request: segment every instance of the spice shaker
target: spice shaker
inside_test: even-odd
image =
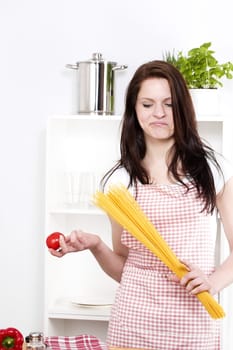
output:
[[[44,342],[44,337],[42,332],[31,332],[27,338],[27,350],[42,350],[46,349],[46,344]]]

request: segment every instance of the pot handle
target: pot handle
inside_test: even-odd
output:
[[[79,68],[79,64],[77,63],[75,64],[66,64],[66,66],[64,67],[71,69],[78,69]]]
[[[115,71],[116,70],[124,70],[128,68],[128,65],[117,65],[119,66],[115,66],[111,69]]]

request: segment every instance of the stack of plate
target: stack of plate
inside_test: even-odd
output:
[[[113,302],[113,297],[109,297],[105,296],[102,297],[98,296],[79,296],[71,299],[71,303],[79,307],[107,307],[112,306]]]

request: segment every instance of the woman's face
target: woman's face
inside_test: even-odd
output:
[[[151,78],[142,82],[141,87],[138,94],[135,108],[138,120],[139,123],[144,132],[145,138],[147,140],[152,139],[153,141],[157,140],[162,141],[173,139],[174,131],[173,113],[172,104],[171,93],[169,85],[167,80],[163,78]]]

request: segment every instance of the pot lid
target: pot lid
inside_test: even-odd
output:
[[[91,59],[84,61],[81,62],[77,62],[78,64],[83,63],[92,63],[107,62],[113,65],[115,65],[118,63],[104,60],[102,53],[98,52],[94,52],[96,53],[93,53]]]

